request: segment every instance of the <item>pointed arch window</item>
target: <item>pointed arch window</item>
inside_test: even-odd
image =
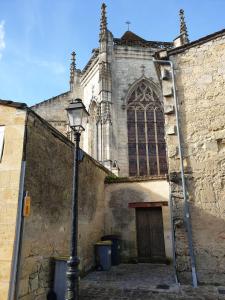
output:
[[[162,105],[155,91],[147,80],[143,79],[132,90],[128,98],[127,105],[127,117],[128,139],[129,172],[129,176],[161,175],[165,175],[167,171],[166,148],[164,136],[164,117]]]

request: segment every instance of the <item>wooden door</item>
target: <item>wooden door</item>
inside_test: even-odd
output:
[[[162,211],[162,207],[154,207],[150,208],[136,208],[136,218],[137,238],[138,256],[140,261],[161,261],[165,260],[165,252],[164,235],[163,228]]]

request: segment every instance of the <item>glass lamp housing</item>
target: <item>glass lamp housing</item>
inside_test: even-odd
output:
[[[67,110],[68,117],[69,121],[69,124],[72,130],[80,133],[85,130],[88,119],[89,114],[86,109],[81,99],[75,99],[75,100],[71,102],[66,110]]]

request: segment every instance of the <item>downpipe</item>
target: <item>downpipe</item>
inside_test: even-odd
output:
[[[10,284],[9,289],[8,300],[12,300],[16,298],[16,289],[17,279],[19,260],[20,245],[21,241],[22,228],[23,218],[22,214],[23,210],[24,188],[24,184],[26,165],[26,161],[22,161],[21,168],[20,180],[19,189],[18,206],[17,213],[16,228],[14,245],[13,254],[12,264],[11,269]]]
[[[173,255],[173,263],[174,273],[175,283],[177,284],[181,284],[178,281],[176,269],[176,261],[175,244],[175,231],[173,219],[173,207],[171,191],[171,187],[169,185],[169,199],[170,215],[170,220],[172,232],[172,239]]]
[[[197,277],[196,272],[196,268],[194,252],[193,247],[192,231],[190,217],[189,206],[187,196],[187,191],[185,181],[184,169],[183,160],[183,154],[181,144],[181,136],[179,123],[179,119],[178,102],[175,83],[174,66],[172,61],[168,60],[155,60],[153,57],[153,62],[156,63],[165,64],[169,64],[171,68],[172,80],[175,106],[176,124],[177,128],[178,144],[180,160],[180,166],[181,174],[182,186],[184,201],[184,215],[186,223],[187,230],[188,236],[188,242],[191,260],[192,276],[192,280],[193,286],[195,289],[198,285]]]

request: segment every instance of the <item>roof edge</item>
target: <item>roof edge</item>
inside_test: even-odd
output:
[[[26,103],[19,102],[15,102],[11,100],[6,100],[0,99],[0,104],[3,105],[12,107],[24,109],[28,107]]]
[[[38,106],[53,100],[55,100],[59,97],[68,95],[71,91],[67,91],[65,92],[60,94],[52,97],[50,98],[37,103],[29,107],[31,108],[38,107]]]
[[[211,34],[205,36],[201,38],[189,43],[176,48],[170,49],[168,51],[168,55],[172,55],[177,54],[196,46],[197,45],[201,45],[219,37],[225,35],[225,29],[222,29],[222,30],[215,32]]]

